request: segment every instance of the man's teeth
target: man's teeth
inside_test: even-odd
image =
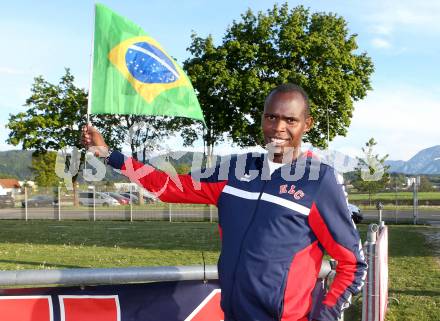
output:
[[[285,142],[285,141],[286,140],[282,139],[271,138],[271,142],[277,144],[281,144]]]

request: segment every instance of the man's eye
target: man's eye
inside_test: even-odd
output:
[[[286,119],[287,123],[292,124],[293,124],[297,121],[296,120],[292,118],[288,118]]]

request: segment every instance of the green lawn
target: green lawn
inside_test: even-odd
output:
[[[440,314],[440,262],[435,258],[432,248],[426,244],[424,236],[420,233],[424,231],[434,231],[434,228],[415,226],[399,226],[393,225],[389,227],[389,296],[399,300],[399,304],[395,303],[393,299],[389,306],[386,321],[438,321]],[[361,301],[359,298],[354,305],[347,311],[345,321],[351,321],[360,320],[361,316]],[[360,225],[360,233],[365,240],[366,225]]]
[[[204,222],[189,223],[147,222],[130,222],[107,221],[101,222],[77,221],[73,222],[69,221],[0,221],[0,269],[34,269],[92,267],[112,267],[202,264],[202,251],[205,256],[207,265],[216,263],[220,246],[216,224]],[[428,248],[420,231],[434,230],[426,227],[402,226],[390,226],[390,255],[389,259],[390,277],[390,296],[398,299],[400,304],[390,304],[387,321],[438,321],[440,313],[440,274],[439,263],[435,261],[432,249]],[[360,299],[346,312],[346,321],[360,320]],[[365,239],[366,225],[360,225],[361,236]]]
[[[70,268],[85,267],[113,267],[202,264],[202,250],[207,264],[215,264],[217,260],[220,246],[216,224],[204,223],[137,222],[103,221],[96,222],[82,221],[32,221],[27,222],[19,221],[0,221],[0,269]]]

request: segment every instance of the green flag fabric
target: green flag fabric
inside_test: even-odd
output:
[[[204,121],[201,109],[193,88],[187,76],[173,58],[169,56],[158,42],[147,34],[138,26],[127,19],[115,13],[103,5],[96,3],[93,57],[93,68],[91,90],[91,99],[90,114],[124,114],[178,116],[191,118]]]

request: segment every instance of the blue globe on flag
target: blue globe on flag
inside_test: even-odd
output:
[[[128,49],[125,56],[125,60],[127,68],[131,75],[137,80],[143,83],[171,83],[177,81],[179,78],[179,74],[175,67],[173,62],[158,48],[146,42],[139,42],[131,45]]]

